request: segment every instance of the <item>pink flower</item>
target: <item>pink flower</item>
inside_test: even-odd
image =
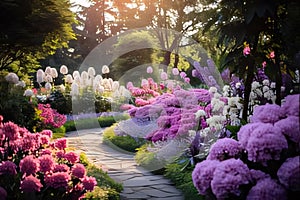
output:
[[[182,79],[186,78],[187,74],[185,72],[181,72],[180,75],[180,76]]]
[[[97,184],[97,182],[95,178],[93,177],[86,177],[88,176],[85,177],[81,180],[83,185],[86,190],[91,191],[92,191]]]
[[[17,174],[16,169],[17,165],[16,167],[16,164],[10,161],[2,161],[4,162],[0,163],[0,175],[7,174],[11,175],[15,175]]]
[[[70,153],[66,153],[64,156],[64,158],[68,161],[73,164],[79,161],[79,156],[74,152],[68,152]]]
[[[45,131],[44,129],[41,133],[40,131],[40,134],[49,136],[51,139],[52,137],[53,132],[50,130],[45,129]]]
[[[31,175],[26,177],[25,178],[23,181],[21,181],[20,189],[25,192],[34,192],[37,191],[38,193],[43,186],[38,178],[35,177]]]
[[[49,136],[45,135],[43,135],[40,137],[40,141],[42,145],[49,145],[50,144],[50,140]]]
[[[179,75],[179,71],[178,68],[173,68],[172,70],[172,74],[176,76],[177,75]]]
[[[262,67],[265,68],[267,64],[265,60],[262,64]]]
[[[153,69],[150,65],[148,68],[147,66],[147,73],[149,74],[153,73]]]
[[[43,155],[51,155],[52,154],[51,150],[47,149],[43,149],[40,153],[41,157]]]
[[[168,78],[168,74],[166,72],[162,72],[160,75],[161,79],[163,80],[167,80]]]
[[[56,153],[56,157],[59,159],[60,159],[64,158],[65,154],[64,152],[60,151]]]
[[[190,78],[186,77],[185,76],[184,80],[186,83],[190,83]]]
[[[250,45],[246,45],[243,50],[243,55],[246,56],[250,54],[251,50],[249,46]]]
[[[86,172],[86,170],[83,164],[78,163],[76,164],[72,167],[72,175],[78,178],[83,178],[85,176]]]
[[[69,167],[65,164],[55,164],[53,171],[54,173],[57,172],[69,172]]]
[[[21,160],[19,165],[20,169],[20,171],[28,176],[28,175],[35,174],[39,169],[39,160],[34,157],[33,155],[28,155],[30,156],[27,156]]]
[[[272,52],[270,52],[269,56],[272,60],[273,59],[275,58],[275,52],[273,50]]]
[[[57,172],[50,175],[45,176],[45,182],[47,186],[55,188],[67,188],[68,184],[68,183],[71,179],[70,175],[66,172]]]
[[[2,129],[5,136],[11,141],[17,140],[20,136],[19,132],[19,128],[18,125],[14,124],[14,123],[9,121],[9,122],[4,123]]]
[[[50,171],[53,170],[54,166],[54,161],[51,155],[44,155],[38,158],[40,162],[40,171],[45,173]]]
[[[67,142],[66,138],[59,138],[61,139],[57,139],[55,142],[55,147],[59,149],[60,150],[65,150],[63,149],[67,148]]]

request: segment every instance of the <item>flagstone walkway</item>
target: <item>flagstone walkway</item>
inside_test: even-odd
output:
[[[89,159],[95,164],[99,166],[106,171],[107,171],[108,175],[116,181],[122,183],[124,189],[121,194],[121,200],[184,200],[182,193],[174,187],[171,181],[160,175],[155,175],[141,167],[137,166],[134,160],[134,155],[117,151],[102,143],[102,133],[103,129],[99,128],[100,129],[78,130],[80,131],[68,132],[66,135],[67,140],[70,147],[74,147],[78,153],[84,151]]]

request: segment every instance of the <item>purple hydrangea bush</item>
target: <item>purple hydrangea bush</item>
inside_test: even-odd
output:
[[[52,134],[52,130],[46,130],[36,133],[30,133],[27,129],[20,127],[12,122],[7,122],[3,123],[3,117],[0,115],[0,199],[54,199],[78,199],[83,198],[86,192],[92,191],[97,182],[95,178],[87,176],[85,167],[79,163],[79,157],[76,153],[67,151],[67,140],[64,138],[51,141]]]
[[[229,138],[218,139],[211,147],[208,156],[204,161],[197,163],[192,173],[193,182],[200,195],[215,199],[245,199],[249,200],[258,199],[270,200],[279,199],[291,199],[300,194],[300,142],[299,137],[300,133],[299,126],[299,94],[287,96],[284,100],[282,106],[268,104],[256,107],[251,118],[249,123],[241,127],[237,135],[237,140]]]

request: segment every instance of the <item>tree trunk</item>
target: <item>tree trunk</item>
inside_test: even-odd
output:
[[[254,67],[255,67],[254,63],[254,59],[250,59],[252,60],[248,63],[248,68],[247,75],[245,83],[244,100],[243,104],[243,108],[242,119],[246,121],[247,121],[249,107],[250,97],[251,87],[254,76]]]

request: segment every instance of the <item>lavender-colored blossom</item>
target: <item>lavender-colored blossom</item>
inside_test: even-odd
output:
[[[240,144],[236,140],[229,138],[223,138],[221,139],[220,139],[211,146],[209,154],[207,157],[208,160],[217,160],[221,161],[226,159],[233,158],[237,157],[239,155],[241,148],[240,149]]]
[[[287,198],[287,192],[280,184],[276,183],[276,181],[270,178],[266,178],[257,182],[257,184],[251,188],[246,199],[247,200],[262,200],[260,199],[267,200],[286,200]]]
[[[253,182],[258,182],[260,180],[267,178],[271,178],[270,175],[263,172],[259,170],[257,170],[251,169],[250,171],[251,177]]]
[[[300,138],[299,129],[300,131],[299,122],[299,117],[297,116],[288,116],[288,117],[279,121],[274,124],[274,126],[282,131],[282,135],[283,134],[288,137],[291,141],[298,143],[300,143]]]
[[[247,151],[249,160],[254,162],[258,162],[266,166],[267,165],[267,161],[272,160],[278,160],[280,159],[280,155],[283,149],[287,149],[288,148],[288,144],[286,139],[285,138],[281,133],[281,131],[270,124],[263,124],[262,126],[258,126],[251,132],[245,147],[241,142],[241,146]]]
[[[163,80],[167,80],[168,78],[168,74],[166,72],[162,72],[160,75],[161,79]]]
[[[16,169],[17,168],[16,164],[10,161],[2,161],[4,162],[0,163],[0,175],[8,174],[9,175],[15,175],[17,174]]]
[[[216,160],[204,160],[196,165],[192,173],[192,178],[194,186],[195,186],[200,194],[205,195],[210,188],[211,186],[211,182],[213,178],[213,175],[215,170],[218,166],[220,162]]]
[[[178,68],[173,68],[172,70],[172,74],[175,76],[179,75],[179,71]]]
[[[251,123],[258,122],[270,123],[274,123],[278,121],[282,118],[284,117],[284,113],[282,111],[281,107],[275,104],[266,104],[264,105],[263,105],[255,107],[253,114],[253,115],[250,120]]]
[[[284,101],[285,101],[283,105],[282,106],[282,112],[284,112],[286,116],[297,116],[299,117],[300,98],[300,94],[296,94],[292,95],[289,95],[285,97]]]
[[[277,175],[280,182],[282,184],[287,188],[290,190],[295,191],[300,191],[300,156],[295,156],[297,157],[288,158],[281,166],[277,172]]]
[[[153,73],[153,68],[150,66],[148,66],[146,72],[147,70],[148,75],[149,74]]]
[[[251,180],[250,171],[246,164],[244,164],[241,160],[232,158],[221,162],[215,170],[213,176],[213,180],[212,178],[211,185],[212,191],[217,198],[220,199],[224,199],[228,197],[234,195],[239,197],[241,193],[240,186],[249,184]]]
[[[258,123],[250,123],[243,126],[242,126],[237,134],[237,136],[238,140],[241,145],[241,146],[245,148],[247,146],[248,142],[250,136],[253,131],[254,130],[258,127],[266,125],[265,124],[260,122]]]
[[[20,188],[23,192],[40,192],[40,190],[43,186],[38,178],[35,177],[31,175],[26,177],[25,178],[25,179],[21,181]]]
[[[222,80],[226,82],[226,83],[230,83],[231,81],[230,75],[230,71],[229,68],[227,68],[221,72],[221,74]]]

